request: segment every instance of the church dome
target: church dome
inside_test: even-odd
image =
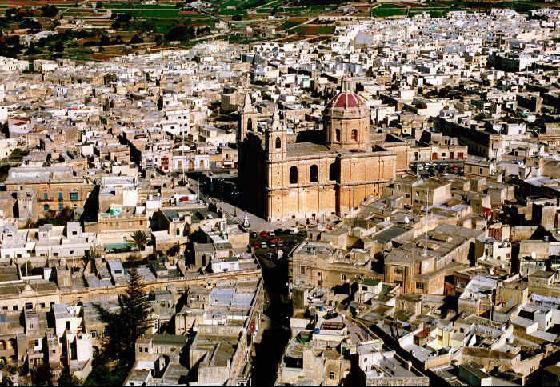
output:
[[[369,109],[363,98],[353,92],[343,91],[338,94],[331,100],[327,106],[327,114],[332,118],[352,119],[369,117]]]
[[[336,96],[332,99],[330,104],[332,108],[337,108],[346,109],[360,107],[364,105],[363,99],[356,94],[351,92],[341,92]]]

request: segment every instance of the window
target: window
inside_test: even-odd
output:
[[[49,196],[48,192],[44,192],[43,197],[44,200],[49,200]]]
[[[346,281],[347,277],[346,274],[341,274],[341,279],[342,281]]]
[[[275,148],[277,149],[281,148],[282,144],[281,140],[280,138],[276,138],[275,143]]]
[[[64,209],[63,203],[58,203],[58,210],[61,211]]]
[[[329,377],[331,380],[335,378],[335,373],[332,371],[329,372]]]
[[[50,209],[48,204],[46,204],[43,206],[43,210],[45,211],[49,211],[49,209]]]
[[[341,133],[340,129],[337,129],[335,133],[336,133],[336,142],[341,142]]]
[[[352,129],[351,136],[353,141],[358,142],[359,137],[358,136],[358,130],[354,129],[353,131]]]
[[[63,194],[62,192],[58,192],[58,201],[62,201],[63,199]]]
[[[423,290],[424,288],[424,284],[421,282],[416,282],[416,289],[419,290]]]
[[[78,192],[70,192],[70,200],[73,201],[77,201],[79,200],[79,196]]]
[[[291,168],[290,166],[290,184],[294,184],[298,183],[298,169],[296,166],[292,166]]]
[[[317,165],[314,165],[310,166],[310,182],[318,182],[318,167]]]
[[[303,275],[305,274],[305,267],[301,266],[300,269],[300,274]]]
[[[334,162],[330,164],[329,171],[329,180],[334,181],[338,179],[338,172],[336,162],[335,164]]]

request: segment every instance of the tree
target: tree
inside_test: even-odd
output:
[[[58,14],[58,10],[59,11],[57,7],[53,5],[44,5],[41,9],[43,17],[52,18],[56,16]]]
[[[157,46],[159,46],[163,44],[163,35],[161,34],[156,34],[154,38],[154,42],[155,42]],[[160,108],[159,110],[161,110]]]
[[[21,15],[18,8],[9,8],[5,10],[5,17],[9,19],[20,20],[22,19]]]
[[[109,311],[99,305],[94,304],[102,321],[106,323],[106,341],[103,350],[93,357],[92,371],[83,384],[87,386],[112,385],[123,385],[124,381],[134,362],[135,354],[135,344],[138,338],[145,333],[152,325],[150,317],[151,309],[147,294],[141,277],[135,268],[129,270],[129,281],[125,294],[119,298],[119,311]],[[76,383],[72,379],[71,384]]]
[[[38,21],[28,18],[25,19],[24,18],[20,24],[20,28],[22,28],[29,29],[31,33],[36,33],[42,30],[42,25]]]
[[[167,250],[167,255],[170,256],[176,256],[180,251],[180,246],[177,244],[175,244]]]
[[[34,55],[39,53],[39,50],[37,50],[34,44],[34,43],[31,42],[29,45],[29,47],[26,52],[26,55]]]
[[[176,25],[170,29],[166,35],[166,41],[187,41],[193,37],[194,37],[194,29],[192,25],[191,26],[189,20],[185,25],[181,24]]]
[[[59,40],[55,42],[53,49],[54,52],[60,53],[64,51],[64,45],[62,41]]]
[[[130,40],[130,44],[136,44],[143,43],[143,39],[137,34],[134,34]]]
[[[104,31],[100,37],[99,44],[101,46],[106,46],[111,44],[110,39],[108,35],[107,35]]]
[[[145,247],[147,243],[148,238],[147,234],[144,231],[140,230],[136,230],[131,236],[133,242],[135,243],[139,250],[144,250]]]
[[[82,385],[84,381],[79,378],[75,376],[70,374],[70,373],[66,368],[62,373],[58,381],[58,386],[62,387],[63,386],[80,386]]]
[[[33,385],[39,386],[43,385],[44,386],[51,385],[52,373],[48,364],[42,364],[35,368],[30,370],[30,374]]]
[[[146,20],[142,20],[134,23],[135,25],[135,30],[139,32],[148,32],[153,31],[156,27],[155,23],[152,19],[148,19]]]
[[[124,339],[122,349],[126,359],[134,360],[134,345],[137,339],[148,330],[151,325],[150,317],[151,309],[145,289],[141,277],[135,268],[129,271],[130,278],[126,292],[121,299],[121,305],[120,320],[124,328],[121,332]]]

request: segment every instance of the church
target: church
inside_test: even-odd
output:
[[[322,219],[331,215],[345,216],[371,196],[380,198],[384,187],[396,177],[396,154],[373,142],[370,130],[370,111],[364,100],[354,92],[342,91],[329,102],[324,113],[323,131],[318,141],[297,141],[295,134],[289,134],[280,119],[279,111],[275,110],[265,129],[257,128],[255,122],[259,115],[247,94],[240,118],[238,137],[239,143],[239,186],[244,196],[244,203],[250,211],[270,221],[280,221],[292,218],[301,219],[307,218]]]

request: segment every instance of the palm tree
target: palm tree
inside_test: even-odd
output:
[[[145,232],[141,230],[138,230],[133,233],[132,232],[131,238],[134,243],[135,243],[139,250],[143,250],[146,245],[148,240],[148,236]]]

